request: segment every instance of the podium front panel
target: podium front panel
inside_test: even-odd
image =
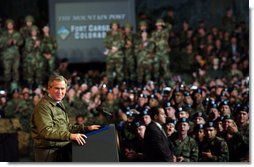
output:
[[[115,130],[115,127],[112,123],[111,125],[107,125],[98,130],[87,133],[86,134],[88,138],[86,140],[86,144],[82,146],[83,145],[79,145],[75,142],[72,143],[72,161],[75,162],[118,162],[119,160],[117,144],[117,138]]]

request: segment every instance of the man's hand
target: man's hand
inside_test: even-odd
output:
[[[228,130],[227,128],[228,133],[232,135],[238,132],[238,128],[235,122],[233,122],[233,124],[228,126]]]
[[[89,131],[96,130],[97,130],[102,126],[98,125],[90,125],[92,126],[88,126],[87,128]]]
[[[72,140],[77,141],[79,145],[83,145],[86,144],[85,138],[86,140],[87,136],[86,135],[77,133],[75,134],[71,133],[70,138]]]
[[[209,151],[207,152],[202,152],[202,156],[205,158],[212,158],[213,156],[211,152]]]
[[[176,157],[177,162],[183,162],[184,158],[183,156],[178,156],[180,157]]]

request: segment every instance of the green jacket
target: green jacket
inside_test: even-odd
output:
[[[57,105],[56,101],[55,101],[47,95],[45,95],[40,101],[35,108],[31,118],[32,130],[32,137],[34,141],[34,144],[35,148],[57,148],[62,147],[69,143],[70,141],[70,133],[73,132],[78,132],[85,129],[84,125],[71,125],[68,118],[67,113],[65,110],[65,107],[61,101],[60,105],[61,107],[57,106]]]

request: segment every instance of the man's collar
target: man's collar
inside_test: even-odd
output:
[[[60,105],[61,101],[57,101],[53,99],[50,95],[51,94],[48,94],[45,96],[48,101],[53,105],[56,106],[57,104],[58,102]]]
[[[161,124],[155,121],[154,122],[161,130],[162,128]]]

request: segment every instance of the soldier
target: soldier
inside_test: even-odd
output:
[[[28,38],[29,36],[30,38],[31,32],[30,34],[31,30],[31,29],[34,23],[34,17],[30,15],[29,15],[25,17],[25,24],[24,26],[20,28],[20,33],[22,36],[24,40]]]
[[[156,81],[161,81],[168,80],[170,72],[169,71],[169,62],[170,64],[169,58],[169,54],[170,50],[168,42],[169,34],[169,33],[171,30],[171,25],[166,25],[165,23],[162,19],[158,19],[156,22],[156,29],[153,33],[152,31],[151,39],[155,44],[156,48],[155,49],[154,70],[154,77]]]
[[[230,33],[232,33],[234,31],[235,25],[235,21],[236,23],[235,17],[234,17],[232,8],[228,8],[225,15],[224,15],[222,19],[222,24],[220,25],[223,25],[222,29],[227,32]]]
[[[31,37],[27,38],[25,43],[25,47],[24,49],[26,54],[24,55],[23,64],[23,76],[26,83],[30,88],[34,88],[32,87],[35,86],[43,85],[43,80],[45,76],[45,58],[42,56],[41,51],[41,40],[39,37],[39,31],[37,26],[32,26],[31,31]]]
[[[174,11],[172,7],[169,7],[167,10],[167,14],[164,18],[163,20],[165,20],[165,22],[170,24],[170,25],[174,26],[174,25],[176,22],[175,15]]]
[[[199,88],[195,90],[194,90],[192,94],[193,104],[193,106],[192,107],[195,112],[191,114],[193,115],[191,115],[192,117],[195,113],[200,112],[204,113],[205,115],[205,108],[203,104],[204,99],[204,95],[203,94],[204,90],[200,88]]]
[[[133,33],[132,32],[132,26],[128,21],[126,24],[125,22],[124,29],[125,44],[124,47],[124,70],[125,80],[132,85],[136,78],[135,74],[137,73],[135,71],[136,67],[136,61],[134,55],[134,45],[135,37]]]
[[[198,146],[199,152],[199,158],[202,157],[202,151],[201,153],[202,145],[203,147],[205,140],[204,142],[205,138],[204,125],[205,124],[197,124],[194,128],[193,133],[193,137],[196,141]],[[200,161],[200,160],[201,159],[197,160]]]
[[[57,73],[64,76],[65,78],[70,79],[71,75],[71,73],[68,68],[69,64],[69,60],[66,58],[64,58],[60,60],[58,67],[55,71]]]
[[[169,102],[168,102],[164,104],[164,108],[167,116],[167,118],[172,118],[170,119],[176,120],[176,112],[175,108],[173,108],[172,104]]]
[[[135,47],[135,52],[137,59],[137,80],[140,85],[142,85],[150,80],[151,80],[152,68],[152,64],[154,61],[154,52],[155,46],[154,42],[149,39],[148,34],[148,33],[144,31],[140,35],[141,39]]]
[[[219,107],[221,114],[221,116],[234,114],[231,112],[231,110],[230,105],[228,100],[224,100],[220,103]]]
[[[217,130],[216,130],[214,122],[213,122],[210,121],[205,124],[205,140],[204,144],[201,149],[201,154],[200,161],[203,162],[227,162],[229,159],[229,153],[228,146],[224,139],[216,136],[217,134]]]
[[[249,105],[244,103],[242,104],[236,108],[235,112],[236,116],[236,122],[238,129],[239,132],[243,138],[243,139],[247,146],[248,144],[248,149],[246,150],[249,150],[249,118]],[[240,161],[249,161],[249,151],[246,151],[246,156],[243,156],[241,160],[240,158]]]
[[[20,60],[19,47],[22,45],[23,41],[21,36],[19,32],[15,31],[14,26],[14,21],[11,19],[7,19],[6,22],[6,29],[8,29],[4,32],[2,34],[0,38],[0,46],[2,49],[2,58],[4,73],[4,78],[6,86],[7,87],[9,87],[10,82],[12,81],[17,84],[19,80],[19,72],[18,67],[19,69]]]
[[[119,24],[117,21],[113,21],[111,24],[111,31],[107,33],[106,38],[105,36],[104,43],[106,48],[105,55],[107,56],[106,59],[106,66],[107,76],[111,86],[114,85],[114,81],[121,82],[123,81],[123,60],[124,54],[123,56],[124,38],[122,33],[119,29]]]
[[[135,131],[135,137],[131,140],[127,142],[123,143],[122,149],[123,147],[124,160],[122,161],[137,162],[142,162],[143,160],[143,153],[144,147],[143,145],[144,135],[146,128],[146,127],[143,122],[137,120],[133,122],[133,124]]]
[[[49,71],[48,74],[52,74],[55,69],[56,53],[57,47],[56,40],[50,34],[50,30],[48,25],[46,25],[42,28],[43,34],[41,46],[41,51],[47,62],[47,66],[49,67]]]
[[[194,126],[200,124],[205,124],[206,122],[207,116],[202,112],[198,112],[194,114],[192,118],[193,122],[194,122]]]
[[[144,31],[148,32],[148,25],[146,21],[143,20],[139,22],[139,34]]]
[[[175,88],[175,90],[173,92],[172,98],[174,103],[174,107],[175,109],[183,106],[184,104],[184,97],[183,90],[182,90],[179,88]]]
[[[248,139],[246,139],[246,136],[243,136],[242,133],[240,133],[236,124],[232,116],[230,115],[225,115],[223,118],[223,125],[224,133],[222,136],[226,141],[228,146],[229,154],[229,161],[232,162],[249,161],[249,146]]]
[[[187,118],[180,118],[177,123],[177,128],[178,136],[174,142],[175,148],[174,154],[176,157],[177,162],[197,162],[198,160],[198,151],[199,153],[198,147],[196,142],[192,137],[188,136],[188,132],[190,128],[189,121]]]
[[[152,120],[150,114],[150,107],[149,106],[145,106],[143,110],[141,112],[139,116],[140,116],[140,120],[147,126]]]

